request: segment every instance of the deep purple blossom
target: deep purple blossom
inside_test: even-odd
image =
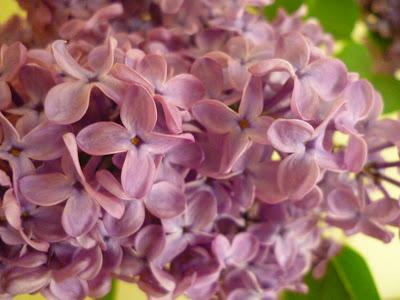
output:
[[[107,0],[21,1],[22,6],[27,12],[27,20],[15,19],[0,27],[0,141],[0,298],[9,298],[25,293],[39,292],[49,299],[69,299],[100,298],[108,294],[113,279],[135,283],[152,299],[173,299],[182,295],[195,299],[278,299],[285,289],[306,292],[304,277],[311,269],[317,277],[323,274],[331,256],[336,255],[340,246],[322,237],[328,227],[338,227],[348,235],[360,232],[385,242],[394,238],[387,226],[400,227],[400,210],[389,184],[400,187],[400,181],[389,171],[400,167],[399,158],[388,160],[385,151],[400,148],[400,122],[395,119],[379,119],[383,109],[382,98],[369,82],[348,71],[342,62],[332,57],[334,41],[315,20],[304,20],[304,7],[290,15],[280,9],[272,23],[264,19],[262,6],[273,4],[271,0],[175,1],[171,0],[115,1]]]

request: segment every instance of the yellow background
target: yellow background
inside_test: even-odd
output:
[[[396,229],[396,238],[389,244],[384,244],[371,238],[365,236],[359,235],[349,238],[345,238],[339,233],[337,234],[339,238],[345,240],[362,254],[366,259],[370,267],[376,281],[380,294],[384,300],[400,300],[400,241],[398,237],[399,233]],[[117,284],[117,295],[116,299],[133,300],[142,300],[147,299],[144,293],[135,286],[121,282]],[[17,5],[14,0],[0,0],[0,22],[5,20],[12,14],[16,12],[20,12]],[[43,298],[38,295],[25,295],[16,297],[17,300],[38,300]],[[341,300],[343,299],[334,299]]]

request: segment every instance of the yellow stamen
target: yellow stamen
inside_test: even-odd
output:
[[[245,129],[250,127],[250,125],[247,119],[242,119],[239,121],[239,125],[241,129]]]
[[[140,145],[142,141],[141,140],[139,137],[136,136],[130,140],[133,145],[138,146]]]

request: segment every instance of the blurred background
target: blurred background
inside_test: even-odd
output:
[[[310,16],[314,16],[320,19],[326,31],[331,32],[338,41],[337,56],[344,60],[350,69],[361,73],[363,77],[367,77],[381,92],[385,99],[386,111],[389,117],[396,117],[393,112],[400,101],[400,82],[396,76],[396,72],[387,70],[387,64],[392,67],[392,63],[385,62],[386,57],[376,50],[382,44],[378,37],[377,46],[361,46],[367,34],[367,23],[371,22],[375,24],[379,21],[367,14],[361,12],[361,8],[355,4],[355,0],[341,0],[329,1],[323,0],[325,7],[310,11]],[[399,278],[400,264],[400,239],[396,238],[389,244],[384,244],[369,237],[358,235],[349,238],[336,231],[331,234],[338,239],[353,246],[366,260],[375,279],[379,291],[383,300],[400,300],[400,282]],[[146,299],[146,295],[136,287],[129,284],[118,282],[116,290],[116,299],[130,299],[139,300]],[[12,15],[16,13],[23,16],[23,12],[19,8],[15,0],[0,0],[0,23],[4,22]],[[283,6],[294,12],[303,2],[309,2],[313,0],[277,0],[276,5],[266,12],[267,17],[272,18],[278,6]],[[17,300],[25,300],[44,299],[39,295],[25,295],[16,297]],[[340,13],[341,19],[332,18],[334,9],[344,4]],[[345,39],[343,33],[351,29],[351,39]],[[372,54],[379,65],[370,65]],[[381,73],[381,74],[372,73],[372,69]],[[365,23],[359,20],[364,16]],[[376,41],[376,35],[371,37]],[[394,234],[399,235],[398,229]],[[395,153],[388,153],[388,155],[395,155]],[[335,7],[330,7],[333,2]],[[360,2],[369,2],[364,0]]]

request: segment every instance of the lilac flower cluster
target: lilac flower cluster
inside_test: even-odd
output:
[[[173,299],[182,293],[193,299],[276,299],[282,290],[307,291],[302,277],[310,270],[322,277],[329,257],[338,253],[338,245],[322,236],[331,227],[341,228],[347,235],[360,232],[388,243],[394,236],[387,226],[399,226],[399,205],[387,189],[389,183],[400,187],[400,182],[389,176],[386,170],[400,165],[399,161],[386,161],[383,151],[400,145],[400,121],[379,119],[383,102],[370,83],[347,71],[343,63],[331,57],[333,41],[315,21],[302,21],[303,8],[291,16],[280,10],[275,21],[269,24],[262,16],[262,7],[270,4],[271,0],[202,0],[92,1],[21,0],[29,19],[8,23],[0,58],[0,121],[1,125],[0,166],[1,201],[0,210],[0,297],[10,298],[18,294],[40,292],[49,299],[82,299],[87,296],[98,298],[108,293],[113,278],[135,283],[153,299]],[[13,39],[22,37],[25,45]]]

